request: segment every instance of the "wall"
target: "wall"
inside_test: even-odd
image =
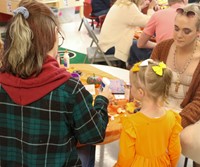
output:
[[[66,8],[71,7],[82,6],[83,4],[83,0],[38,0],[38,1],[48,4],[48,6],[52,6],[60,8]],[[0,13],[2,13],[12,15],[12,11],[17,8],[18,4],[19,4],[20,0],[0,0]]]

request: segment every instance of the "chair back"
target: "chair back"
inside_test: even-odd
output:
[[[87,57],[88,59],[92,59],[91,63],[98,62],[102,62],[102,61],[107,63],[110,66],[112,66],[112,63],[109,61],[113,61],[118,60],[118,59],[114,57],[114,54],[106,55],[104,53],[98,43],[99,41],[91,27],[87,19],[87,18],[84,17],[83,20],[83,22],[87,30],[89,35],[92,40],[92,43],[95,43],[96,46],[95,47],[91,47],[91,46],[87,48]]]
[[[92,42],[95,42],[96,45],[98,45],[98,38],[96,36],[89,23],[87,20],[87,18],[83,18],[83,21],[86,28],[89,34],[90,38],[92,38]]]
[[[96,16],[91,16],[92,9],[91,2],[84,1],[83,4],[83,16],[86,18],[91,19],[91,25],[94,30],[94,27],[95,19],[99,18]],[[83,19],[82,17],[81,23],[78,30],[79,32],[83,23]]]
[[[89,18],[90,18],[92,10],[92,8],[91,3],[87,2],[83,2],[84,8],[83,6],[83,11],[84,17]]]

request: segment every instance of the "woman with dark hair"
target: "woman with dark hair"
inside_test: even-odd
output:
[[[48,6],[37,1],[27,0],[22,0],[16,10],[13,11],[14,15],[7,28],[3,53],[0,57],[1,64],[0,83],[0,162],[0,166],[31,166],[40,167],[51,166],[55,167],[72,166],[81,166],[81,162],[78,156],[76,147],[78,142],[82,144],[94,144],[104,141],[105,132],[108,121],[107,109],[108,103],[108,98],[111,94],[107,87],[95,98],[93,106],[93,97],[85,88],[79,80],[72,78],[70,73],[67,72],[65,68],[61,68],[56,60],[60,35],[63,40],[59,23],[56,17]]]

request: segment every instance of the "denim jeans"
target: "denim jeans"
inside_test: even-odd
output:
[[[132,46],[131,46],[130,50],[130,54],[128,60],[128,65],[132,66],[133,65],[138,62],[149,58],[152,52],[152,49],[146,48],[138,48],[137,45],[137,40],[133,40]]]
[[[82,163],[82,167],[94,167],[95,165],[95,154],[96,146],[94,145],[84,145],[86,146],[79,147],[77,148],[78,154],[79,157]]]
[[[109,9],[106,9],[104,10],[90,14],[93,16],[97,16],[106,15],[108,13]]]

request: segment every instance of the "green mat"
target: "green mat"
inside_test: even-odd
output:
[[[79,52],[73,51],[69,49],[63,48],[62,47],[58,49],[60,50],[58,51],[63,51],[67,50],[69,54],[70,58],[70,64],[77,64],[84,63],[84,61],[86,56],[87,55]],[[87,59],[85,63],[88,64],[89,64],[89,62]],[[63,53],[61,53],[60,56],[63,56]]]

